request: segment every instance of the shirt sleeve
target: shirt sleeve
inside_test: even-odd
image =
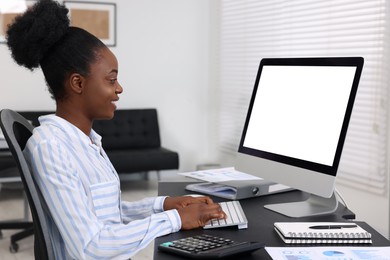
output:
[[[147,198],[137,201],[134,202],[122,201],[121,205],[122,211],[122,219],[125,223],[129,222],[133,220],[140,219],[147,217],[148,217],[153,214],[163,212],[163,204],[165,200],[166,196],[161,196],[157,197],[153,197]]]
[[[178,231],[182,225],[177,210],[162,211],[163,197],[149,198],[139,202],[122,204],[121,206],[128,216],[128,222],[118,221],[102,221],[88,202],[90,199],[77,171],[72,165],[72,160],[76,160],[57,142],[54,140],[42,142],[31,149],[31,153],[26,153],[30,158],[30,163],[33,171],[37,178],[37,182],[49,208],[50,214],[64,241],[66,249],[73,259],[127,259],[146,246],[157,237]]]

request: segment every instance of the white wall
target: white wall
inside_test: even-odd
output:
[[[336,185],[337,188],[342,195],[348,206],[356,215],[356,220],[362,221],[366,222],[374,228],[385,237],[389,238],[389,194],[384,195],[386,196],[373,194],[372,193],[354,189],[341,185]]]
[[[178,151],[180,155],[180,171],[186,171],[195,169],[196,164],[202,163],[208,160],[207,137],[207,112],[209,81],[209,65],[208,54],[209,36],[208,32],[209,16],[209,2],[205,0],[167,0],[161,1],[149,0],[110,1],[104,0],[103,2],[117,2],[117,46],[111,48],[118,58],[119,64],[119,80],[124,90],[118,104],[119,108],[143,108],[154,107],[158,109],[162,143],[166,147]],[[54,101],[50,99],[40,68],[33,73],[26,69],[18,66],[13,61],[5,44],[0,44],[0,70],[2,81],[0,85],[0,108],[9,108],[19,110],[55,109]]]

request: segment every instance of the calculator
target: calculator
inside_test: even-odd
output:
[[[202,259],[210,259],[221,258],[230,256],[238,254],[249,253],[259,249],[264,248],[264,243],[256,242],[239,242],[217,236],[213,236],[204,234],[203,235],[193,236],[163,243],[158,246],[158,249],[161,251],[173,254],[184,256],[189,258]]]

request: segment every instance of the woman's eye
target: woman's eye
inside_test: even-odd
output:
[[[112,78],[114,79],[110,79],[110,83],[113,84],[115,84],[117,80],[116,78]]]

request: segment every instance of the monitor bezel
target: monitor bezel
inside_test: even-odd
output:
[[[352,112],[353,106],[357,92],[358,86],[362,71],[364,60],[362,57],[319,57],[317,58],[263,58],[260,63],[250,101],[247,114],[238,149],[238,152],[241,153],[281,163],[314,171],[333,176],[336,176],[347,132],[348,127]],[[282,155],[265,151],[255,149],[244,146],[244,143],[256,96],[262,71],[264,66],[351,66],[356,67],[355,75],[352,84],[343,122],[341,128],[333,162],[331,166]]]

